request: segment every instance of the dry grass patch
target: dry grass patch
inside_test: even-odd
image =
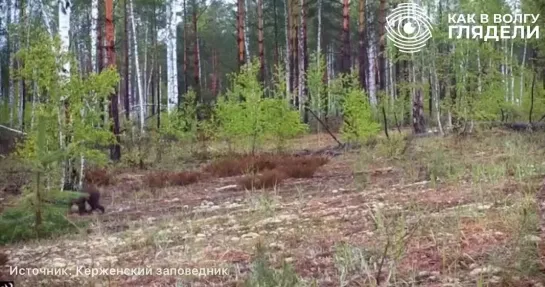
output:
[[[285,156],[279,155],[262,154],[260,155],[237,155],[215,161],[204,167],[204,171],[212,174],[218,177],[230,177],[252,172],[253,173],[262,171],[268,169],[273,169],[277,167],[284,157]]]
[[[285,174],[289,177],[298,178],[312,177],[316,170],[328,162],[328,158],[317,156],[307,156],[301,157],[292,155],[270,154],[262,154],[254,156],[248,155],[235,156],[216,161],[204,167],[204,171],[218,177],[228,177],[240,175],[248,173],[258,173],[265,170],[270,170],[277,169]]]
[[[169,179],[168,178],[170,185],[177,186],[182,186],[187,185],[198,182],[202,175],[198,172],[191,171],[187,172],[179,172],[170,174]]]
[[[238,184],[246,189],[250,190],[255,189],[261,189],[274,187],[280,183],[283,180],[287,178],[287,175],[281,171],[275,169],[271,170],[267,170],[262,173],[258,175],[249,175],[242,178],[238,180]]]
[[[202,174],[200,172],[192,171],[173,172],[161,171],[156,171],[158,172],[149,173],[145,175],[143,180],[145,185],[153,189],[159,188],[163,188],[169,186],[182,186],[192,184],[198,182],[202,178]]]
[[[99,186],[108,186],[113,184],[114,183],[112,174],[106,169],[104,168],[91,168],[85,171],[84,181],[90,184],[96,185]]]

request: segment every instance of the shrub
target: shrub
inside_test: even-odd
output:
[[[145,175],[144,179],[144,183],[149,187],[153,189],[160,188],[164,188],[168,186],[182,186],[187,185],[198,182],[202,175],[198,172],[192,171],[172,172],[160,171]]]
[[[378,144],[376,147],[379,154],[386,157],[391,158],[396,158],[400,157],[404,154],[408,147],[408,141],[406,135],[397,134],[393,133],[390,137],[386,139],[382,139],[378,140]]]
[[[70,199],[81,195],[77,192],[59,191],[51,191],[47,193],[43,193],[40,201],[36,199],[34,191],[27,189],[23,191],[23,195],[14,206],[3,210],[0,216],[0,244],[6,244],[38,238],[51,238],[63,234],[77,232],[77,228],[84,228],[87,222],[70,222],[66,217],[68,203]],[[37,207],[35,206],[39,206],[41,224],[36,225],[36,218],[32,213]]]
[[[239,175],[247,173],[257,173],[266,170],[280,169],[291,177],[311,177],[318,168],[329,161],[327,158],[318,156],[305,156],[299,157],[290,155],[261,154],[256,156],[246,155],[241,155],[216,161],[210,164],[203,170],[219,177],[227,177]]]
[[[221,159],[213,162],[204,167],[204,171],[212,174],[219,177],[227,177],[239,175],[244,173],[246,164],[245,165],[241,158],[235,157],[230,157],[232,158]]]
[[[149,173],[145,175],[143,180],[145,184],[149,187],[153,189],[159,188],[163,188],[167,186],[168,186],[170,174],[167,172],[161,171],[159,172]]]
[[[108,170],[104,168],[91,168],[85,171],[84,181],[87,183],[99,186],[107,186],[113,184],[112,176]]]
[[[242,72],[234,77],[232,88],[228,90],[225,96],[219,97],[216,105],[215,112],[216,118],[218,122],[218,134],[222,138],[230,143],[238,144],[244,148],[248,148],[254,153],[258,145],[265,140],[272,140],[276,141],[277,148],[281,148],[287,139],[295,136],[302,132],[306,129],[306,125],[301,123],[298,111],[293,109],[286,100],[281,92],[275,90],[275,97],[271,98],[264,98],[264,88],[257,79],[258,67],[258,62],[243,67]]]
[[[196,183],[200,178],[200,173],[196,172],[176,172],[178,173],[174,173],[170,174],[169,179],[169,184],[175,186],[179,186],[188,185],[194,183]]]
[[[252,175],[246,176],[242,178],[238,181],[238,184],[248,190],[255,189],[262,189],[274,187],[286,178],[286,174],[282,171],[277,169],[267,170],[262,173],[258,175]]]
[[[341,130],[342,135],[346,140],[350,141],[365,142],[368,138],[377,134],[380,130],[380,125],[373,120],[373,116],[370,104],[368,102],[364,91],[359,88],[357,80],[353,75],[348,79],[350,85],[346,92],[346,95],[343,99],[343,105],[342,105],[344,117],[344,121]]]
[[[281,167],[281,170],[288,176],[292,178],[311,178],[318,169],[320,167],[328,162],[328,159],[324,157],[312,156],[302,157],[293,158],[285,165]]]
[[[281,287],[290,286],[294,287],[305,286],[292,266],[287,263],[283,263],[282,269],[276,270],[272,267],[266,250],[262,243],[258,243],[255,248],[256,252],[252,264],[250,276],[245,281],[243,286],[252,287]]]

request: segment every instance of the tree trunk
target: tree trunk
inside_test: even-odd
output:
[[[97,10],[98,14],[97,19],[97,63],[96,68],[97,66],[97,72],[101,72],[104,68],[105,59],[104,54],[104,2],[102,1],[97,3]],[[105,111],[104,109],[105,105],[102,97],[99,101],[99,106],[101,110],[101,126],[105,124],[106,119],[105,118]]]
[[[130,101],[129,80],[130,82],[129,73],[130,66],[129,63],[129,25],[128,0],[124,0],[124,37],[123,41],[124,49],[124,82],[123,80],[124,88],[124,99],[125,117],[127,121],[130,119]]]
[[[211,88],[210,86],[211,92],[213,97],[216,97],[218,93],[218,58],[217,51],[215,48],[213,51],[212,67],[213,73],[212,71]]]
[[[158,71],[157,98],[157,102],[158,106],[157,111],[157,129],[159,130],[161,126],[161,115],[162,95],[161,89],[162,73],[162,69],[160,65],[159,64]]]
[[[14,59],[12,56],[12,51],[17,51],[16,44],[16,40],[14,36],[8,33],[7,41],[8,39],[7,53],[9,61],[8,68],[7,76],[8,80],[8,87],[9,107],[10,111],[9,118],[9,125],[13,127],[15,106],[14,83],[14,76],[11,70],[14,66]],[[15,3],[15,0],[8,0],[7,7],[7,12],[8,16],[7,27],[13,24],[18,24],[17,19],[17,11]]]
[[[91,17],[91,27],[90,31],[91,39],[91,67],[92,65],[91,71],[94,72],[98,72],[97,63],[97,34],[98,24],[97,26],[98,18],[98,0],[92,0]]]
[[[188,80],[188,65],[189,57],[188,59],[189,49],[188,34],[187,30],[189,26],[187,24],[187,19],[186,0],[183,0],[183,41],[184,45],[183,64],[183,71],[184,83],[183,90],[184,94],[186,94],[188,90],[189,85]],[[180,101],[179,104],[181,104]]]
[[[59,22],[58,31],[61,42],[61,50],[64,54],[69,52],[70,39],[69,37],[70,31],[70,24],[71,4],[70,0],[63,0],[58,2],[58,8]],[[63,100],[62,106],[60,107],[61,112],[64,109],[64,111],[58,114],[59,128],[59,141],[60,149],[64,149],[70,139],[67,135],[63,134],[63,121],[62,117],[64,116],[64,124],[68,125],[70,121],[69,114],[69,106],[67,100]],[[65,184],[71,185],[72,181],[71,172],[66,172],[71,170],[69,161],[65,160],[62,164],[62,168],[61,185],[60,183],[61,190],[65,190]],[[63,85],[69,80],[70,74],[70,61],[65,61],[62,66],[59,75]],[[67,97],[64,94],[62,98]]]
[[[317,7],[317,14],[318,12],[317,19],[317,23],[318,21],[317,28],[317,56],[318,56],[321,54],[321,50],[322,32],[322,0],[318,0]],[[318,61],[319,61],[319,57],[318,57]]]
[[[178,85],[177,62],[177,22],[178,24],[176,13],[177,1],[173,0],[170,0],[167,6],[168,28],[167,51],[167,87],[168,109],[169,113],[178,106]]]
[[[197,20],[198,22],[197,16],[198,18],[197,11],[197,3],[198,2],[194,1],[193,10],[193,27],[194,39],[193,37],[194,43],[194,76],[196,96],[196,100],[200,98],[200,65],[199,44],[198,31]]]
[[[273,0],[274,18],[274,52],[273,59],[275,67],[276,68],[279,64],[279,49],[278,28],[277,19],[278,21],[277,4],[277,0]]]
[[[366,57],[367,53],[366,37],[365,16],[365,10],[366,0],[359,0],[359,59],[359,80],[360,86],[363,90],[367,90],[366,79],[366,73],[367,61]]]
[[[386,48],[385,50],[386,44],[385,32],[386,18],[386,10],[387,0],[380,0],[379,9],[379,17],[378,21],[379,31],[379,57],[378,62],[379,82],[380,90],[385,92],[386,88],[385,66]]]
[[[299,109],[301,113],[306,113],[303,108],[304,105],[306,105],[305,82],[305,66],[304,62],[305,56],[305,49],[304,45],[305,39],[304,31],[305,21],[304,0],[300,0],[299,6],[300,12],[300,20],[299,39],[298,48],[299,52],[298,56],[299,64],[298,62],[299,68],[299,80],[298,91],[299,105]]]
[[[251,62],[252,58],[251,59],[250,49],[250,45],[249,36],[250,38],[249,30],[248,11],[250,11],[250,0],[246,0],[244,3],[244,12],[243,14],[244,16],[242,20],[243,21],[244,37],[244,41],[246,57],[246,61],[247,61]]]
[[[24,79],[19,79],[19,120],[20,130],[23,131],[25,130],[25,110],[27,93],[26,90],[26,84]],[[27,13],[29,9],[28,7],[29,5],[28,1],[20,0],[19,7],[20,18],[20,22],[23,23],[26,29],[30,29],[29,22],[28,18],[30,13]],[[22,69],[24,64],[21,59],[18,59],[16,63],[17,65],[17,70]],[[19,38],[19,47],[23,46],[24,39],[21,34]],[[19,27],[21,32],[23,27]],[[26,44],[28,49],[28,42],[27,44]]]
[[[258,0],[257,2],[258,26],[258,46],[260,65],[259,79],[263,84],[265,80],[265,66],[264,45],[263,23],[263,2],[262,0]]]
[[[424,116],[423,94],[422,87],[417,87],[413,97],[412,109],[413,125],[413,133],[418,134],[425,133],[426,131]],[[413,78],[414,76],[416,80],[416,73],[413,73]],[[413,63],[413,69],[415,64]]]
[[[294,100],[294,106],[297,107],[299,106],[299,100],[300,102],[298,91],[296,94],[295,90],[299,88],[299,66],[298,68],[299,63],[298,59],[299,53],[299,31],[298,26],[299,28],[297,9],[296,2],[292,2],[293,7],[292,12],[293,12],[292,21],[292,32],[293,36],[292,51],[292,65],[293,74],[292,78],[293,82]]]
[[[245,63],[245,38],[244,34],[245,30],[244,28],[245,6],[245,1],[243,0],[237,0],[237,34],[238,56],[238,60],[239,68],[241,68]]]
[[[372,107],[377,107],[377,93],[376,95],[377,88],[376,83],[376,79],[375,75],[377,74],[376,68],[377,68],[375,55],[376,47],[375,45],[368,45],[367,49],[368,57],[368,77],[367,75],[368,81],[368,90],[370,101]],[[374,43],[376,36],[372,33],[370,33],[370,43]]]
[[[520,88],[519,99],[518,104],[521,105],[522,103],[524,88],[525,85],[524,80],[524,73],[525,65],[527,50],[527,39],[525,39],[524,44],[524,48],[522,62],[520,74]]]
[[[129,12],[131,20],[132,32],[133,43],[134,53],[134,62],[136,71],[135,76],[136,74],[137,82],[138,96],[140,108],[139,109],[140,114],[139,117],[140,127],[140,131],[143,135],[144,132],[145,110],[144,92],[142,84],[142,71],[140,70],[139,61],[138,43],[137,39],[136,26],[134,14],[133,1],[129,0]]]
[[[116,58],[115,57],[114,29],[113,14],[113,0],[105,0],[105,21],[107,49],[107,59],[108,67],[115,68],[116,63],[115,62]],[[110,151],[110,159],[116,162],[121,159],[121,150],[120,145],[119,124],[118,99],[117,91],[114,91],[110,98],[110,105],[109,109],[110,119],[114,122],[111,128],[112,132],[116,139],[116,143],[111,146]]]
[[[284,0],[285,28],[285,52],[284,61],[285,67],[286,89],[286,97],[289,97],[291,90],[291,68],[290,57],[291,53],[290,46],[291,39],[290,34],[290,23],[289,0]]]
[[[349,22],[350,24],[349,15],[349,9],[350,7],[349,0],[343,0],[343,10],[342,41],[342,52],[341,69],[341,73],[346,73],[346,74],[350,73],[351,60],[350,55],[350,35]]]

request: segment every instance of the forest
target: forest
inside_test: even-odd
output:
[[[0,0],[0,284],[11,280],[14,286],[245,286],[250,287],[369,286],[545,286],[545,42],[540,36],[545,2],[541,0],[414,0]],[[397,30],[402,36],[424,31],[422,42],[408,49],[406,40],[394,37]],[[417,14],[428,22],[422,25],[404,16]]]

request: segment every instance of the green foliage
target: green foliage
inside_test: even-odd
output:
[[[0,244],[6,244],[38,238],[49,238],[54,236],[77,231],[77,229],[85,227],[86,223],[84,222],[73,223],[66,218],[66,213],[71,199],[81,196],[81,193],[73,192],[62,192],[58,191],[45,193],[41,201],[37,201],[35,192],[29,189],[25,189],[23,195],[14,207],[4,210],[0,216],[0,230],[3,230],[0,234]],[[40,206],[41,216],[44,223],[37,226],[35,224],[35,218],[34,214],[36,206]]]
[[[59,38],[52,38],[41,30],[33,31],[28,47],[19,50],[15,56],[26,64],[15,73],[17,77],[29,83],[35,82],[36,91],[33,106],[33,120],[26,131],[26,138],[18,148],[17,154],[30,168],[34,175],[31,186],[33,190],[27,194],[14,208],[11,214],[7,211],[5,225],[13,224],[10,216],[18,215],[26,219],[31,217],[34,222],[34,230],[14,231],[13,238],[25,239],[32,235],[38,236],[51,234],[66,229],[68,224],[64,216],[67,206],[60,207],[52,206],[47,202],[56,201],[51,198],[58,193],[53,193],[67,161],[71,161],[84,156],[89,163],[104,164],[108,158],[98,148],[116,141],[107,128],[97,129],[95,125],[102,124],[99,103],[107,99],[114,90],[119,78],[115,70],[108,69],[99,74],[92,74],[85,79],[80,78],[76,65],[70,55],[62,52]],[[71,63],[71,74],[65,76],[59,72],[67,61]],[[28,212],[33,215],[19,215]]]
[[[263,246],[259,244],[256,248],[256,255],[254,260],[250,277],[245,281],[244,286],[249,287],[292,287],[301,286],[301,282],[292,266],[286,263],[284,263],[281,270],[275,270],[270,267],[270,263],[268,259]]]
[[[163,139],[175,139],[177,140],[192,139],[195,135],[197,127],[197,108],[195,104],[196,102],[196,94],[191,88],[184,97],[184,101],[180,108],[161,115],[161,125],[159,133]]]
[[[60,52],[60,42],[58,38],[50,39],[48,35],[38,33],[28,48],[19,50],[16,56],[26,63],[18,72],[18,76],[30,82],[36,82],[38,91],[34,112],[36,123],[27,130],[27,138],[19,153],[25,160],[32,162],[40,162],[39,154],[58,153],[65,159],[72,159],[82,155],[92,162],[103,163],[107,160],[105,155],[95,148],[97,146],[106,145],[114,141],[113,135],[106,129],[97,129],[96,124],[100,123],[101,110],[98,105],[100,100],[106,100],[114,90],[119,78],[116,71],[112,69],[108,69],[99,74],[92,74],[86,79],[80,78],[73,64],[72,75],[67,79],[62,79],[58,72],[62,66],[63,62],[72,60],[69,56]],[[38,135],[42,136],[41,142],[38,141]],[[66,143],[65,138],[70,138],[70,142]],[[58,159],[51,162],[57,162],[62,159]],[[62,141],[64,145],[58,145]]]
[[[404,154],[408,147],[408,141],[406,135],[401,134],[397,133],[393,133],[387,138],[380,139],[376,148],[379,155],[384,156],[388,158],[402,158],[403,154]]]
[[[220,97],[215,109],[216,119],[218,120],[220,137],[231,143],[241,144],[254,150],[257,145],[267,139],[276,139],[277,147],[281,147],[285,142],[285,140],[300,133],[305,129],[305,125],[301,124],[298,111],[292,110],[286,100],[284,99],[281,91],[276,93],[276,97],[270,98],[263,98],[263,88],[261,84],[257,79],[257,74],[259,65],[255,63],[244,66],[240,74],[234,76],[233,81],[233,86],[224,97]]]
[[[262,115],[262,119],[264,127],[264,138],[274,141],[276,148],[280,150],[285,147],[286,140],[296,136],[306,131],[308,127],[300,121],[300,116],[298,111],[292,109],[288,101],[282,98],[267,98],[261,103]]]
[[[321,55],[312,54],[310,58],[310,62],[309,67],[307,72],[307,76],[309,93],[311,101],[310,105],[312,110],[317,112],[317,115],[320,116],[325,110],[325,106],[327,103],[327,85],[325,85],[323,79],[326,68],[325,58]]]
[[[376,122],[373,119],[372,111],[365,92],[360,88],[356,76],[352,74],[348,79],[348,86],[346,89],[346,94],[343,100],[342,106],[343,110],[344,120],[341,130],[342,135],[345,140],[352,141],[363,142],[373,136],[377,135],[380,130],[380,125]]]

